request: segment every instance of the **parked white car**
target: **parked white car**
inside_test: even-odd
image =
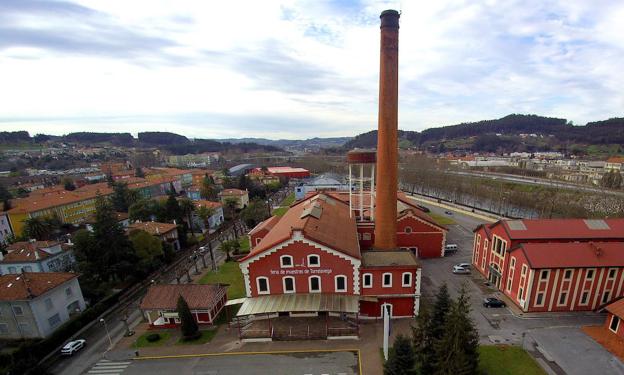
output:
[[[457,266],[453,266],[452,272],[455,274],[469,274],[471,273],[469,269],[462,267]]]
[[[71,356],[75,353],[83,348],[86,344],[86,340],[84,339],[80,339],[69,342],[61,349],[61,354],[63,355],[67,355]]]
[[[459,263],[461,264],[457,264],[456,267],[462,267],[460,268],[470,269],[471,265],[468,263]]]

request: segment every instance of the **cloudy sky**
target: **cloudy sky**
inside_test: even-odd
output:
[[[512,113],[530,113],[567,118],[577,124],[624,115],[624,1],[549,0],[323,1],[243,1],[86,0],[66,1],[0,0],[0,130],[26,130],[32,133],[63,134],[76,131],[128,132],[169,131],[197,138],[255,137],[290,138],[349,136],[376,128],[379,48],[379,13],[387,8],[401,9],[400,52],[400,128],[411,130],[500,117]]]

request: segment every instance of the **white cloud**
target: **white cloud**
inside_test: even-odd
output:
[[[75,131],[173,131],[192,137],[215,137],[258,136],[277,138],[352,135],[375,128],[377,110],[379,35],[379,12],[384,9],[401,7],[400,56],[400,128],[416,130],[461,122],[499,117],[511,113],[531,113],[568,118],[577,124],[622,115],[624,77],[620,72],[624,59],[622,19],[624,6],[620,1],[476,1],[395,2],[361,1],[240,1],[236,2],[85,0],[72,3],[5,0],[0,6],[0,129],[60,134]]]

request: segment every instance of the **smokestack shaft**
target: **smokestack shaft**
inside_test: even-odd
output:
[[[379,92],[378,140],[377,153],[377,189],[376,198],[377,204],[375,230],[375,249],[390,250],[396,248],[397,222],[398,155],[398,48],[399,12],[392,10],[387,10],[381,13],[380,85]]]

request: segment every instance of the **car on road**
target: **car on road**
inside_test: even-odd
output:
[[[71,341],[66,344],[61,350],[61,354],[71,356],[83,348],[86,344],[86,340],[84,339],[80,339],[72,341]]]
[[[493,297],[486,297],[483,302],[483,306],[487,308],[493,307],[495,308],[506,307],[506,303],[503,301],[497,298]]]
[[[446,244],[444,250],[444,255],[446,256],[451,255],[457,252],[458,250],[458,246],[455,244]]]
[[[426,213],[430,212],[430,209],[428,207],[421,205],[419,205],[415,206],[424,212],[426,212]]]
[[[447,215],[453,215],[453,212],[448,210],[447,209],[444,213]]]
[[[457,266],[453,266],[452,272],[455,274],[469,274],[471,273],[470,269],[469,269],[462,267]]]
[[[467,268],[465,269],[470,269],[471,265],[468,263],[460,263],[456,265],[456,267]]]

